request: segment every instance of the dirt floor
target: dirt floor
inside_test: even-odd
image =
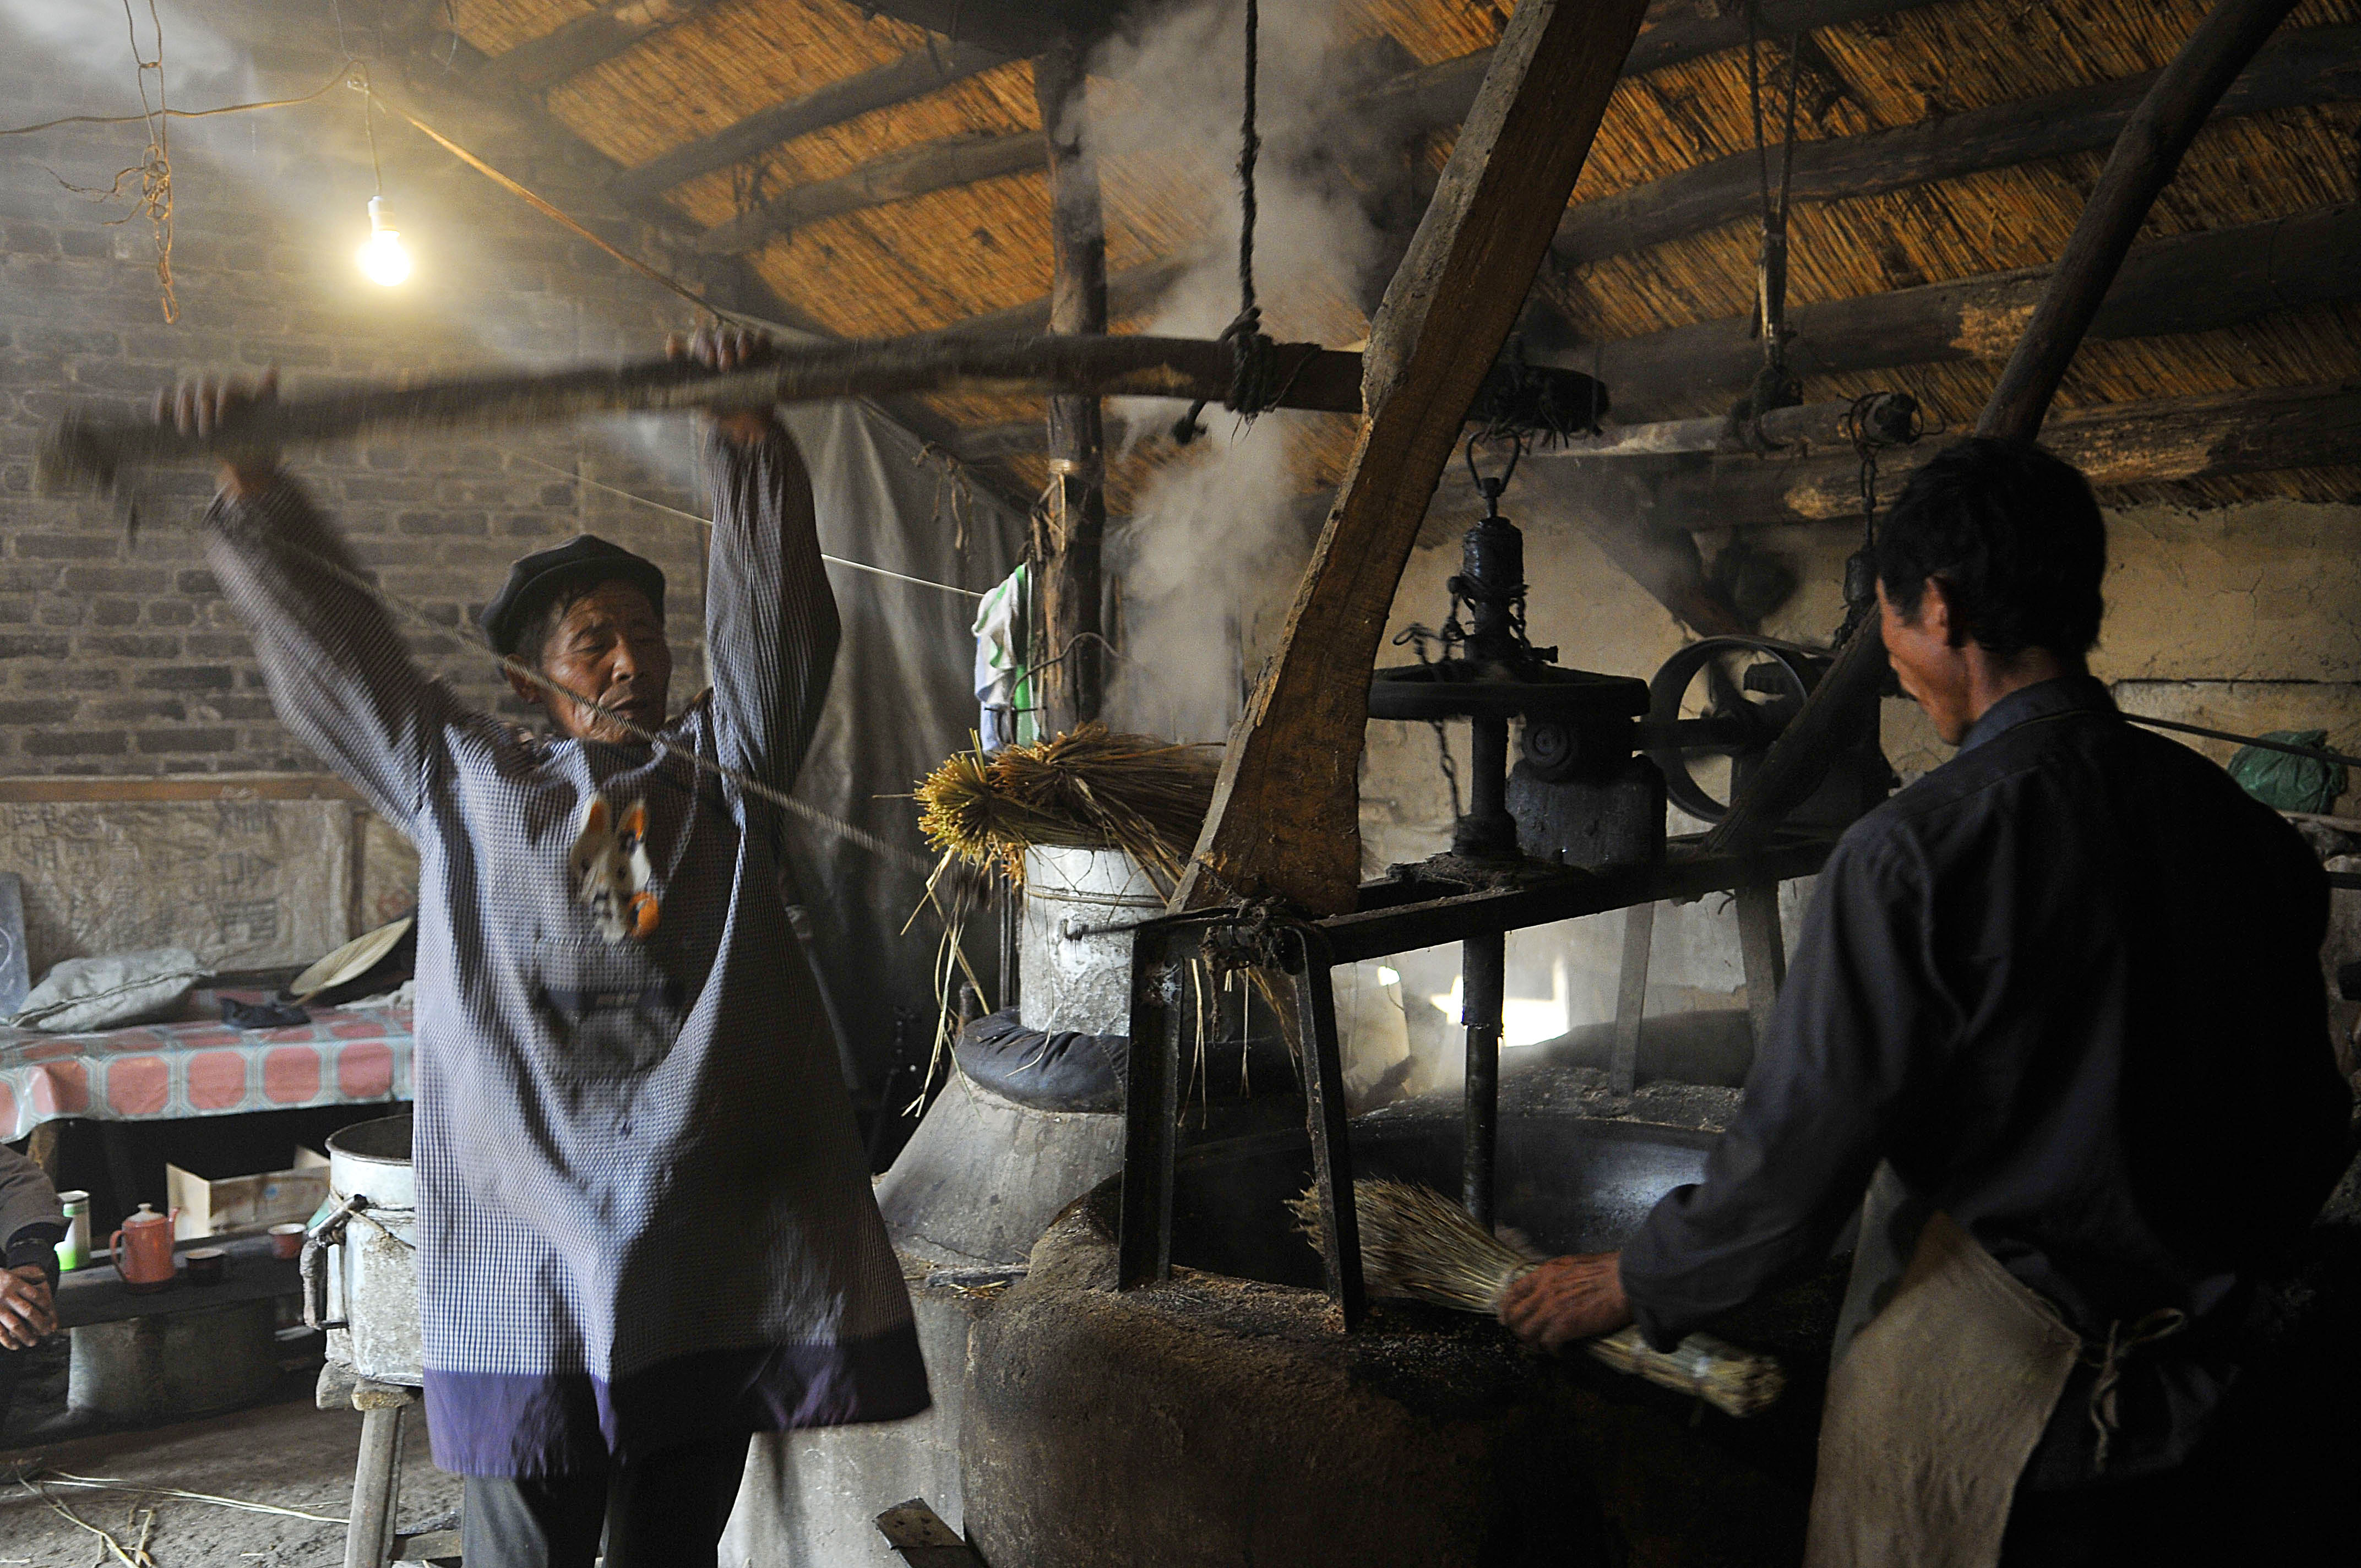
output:
[[[139,1515],[154,1510],[147,1548],[157,1568],[335,1568],[341,1563],[361,1419],[356,1412],[317,1410],[306,1388],[291,1390],[300,1396],[231,1414],[145,1431],[120,1431],[0,1452],[0,1565],[80,1568],[118,1562],[99,1535],[62,1516],[60,1506],[131,1546],[140,1539]],[[431,1467],[422,1425],[406,1447],[399,1523],[403,1530],[415,1530],[459,1508],[460,1482]],[[58,1474],[202,1493],[324,1517],[311,1519],[236,1510],[212,1503],[132,1490],[95,1490],[60,1484]]]

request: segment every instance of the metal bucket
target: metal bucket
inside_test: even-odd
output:
[[[1162,914],[1164,903],[1148,876],[1123,851],[1063,846],[1038,846],[1027,850],[1020,948],[1020,1021],[1029,1029],[1106,1035],[1128,1034],[1132,925]]]
[[[412,1158],[412,1118],[404,1115],[349,1126],[327,1139],[332,1208],[306,1237],[302,1258],[305,1322],[327,1332],[327,1354],[370,1380],[415,1387],[423,1385],[423,1354],[416,1250],[416,1197]]]

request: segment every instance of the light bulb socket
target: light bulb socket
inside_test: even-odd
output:
[[[399,233],[383,197],[379,195],[368,199],[368,209],[372,235],[382,233]]]

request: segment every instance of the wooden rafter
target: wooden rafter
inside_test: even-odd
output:
[[[1366,417],[1350,466],[1268,667],[1231,738],[1207,823],[1174,903],[1187,908],[1235,897],[1279,894],[1318,915],[1351,909],[1358,880],[1357,772],[1366,737],[1367,680],[1394,594],[1438,480],[1455,449],[1466,411],[1510,333],[1576,179],[1642,16],[1642,0],[1522,0],[1506,31],[1417,235],[1377,314],[1362,372]]]
[[[482,92],[534,94],[620,55],[653,35],[706,9],[714,0],[609,0],[609,4],[566,23],[550,33],[517,46],[486,60],[471,85]]]
[[[673,149],[615,177],[611,188],[626,199],[652,199],[673,186],[754,156],[796,137],[928,94],[1005,62],[1008,56],[973,44],[932,42],[928,47],[750,115],[710,136]]]
[[[881,155],[836,178],[785,191],[763,206],[712,231],[697,242],[700,250],[742,254],[783,232],[827,217],[882,206],[938,191],[1045,168],[1040,139],[1028,132],[945,139]],[[1412,137],[1447,129],[1465,119],[1493,53],[1488,49],[1401,72],[1357,97],[1342,114],[1400,127]],[[1681,0],[1659,0],[1652,11],[1663,18],[1643,31],[1623,72],[1628,76],[1674,65],[1740,45],[1746,37],[1743,16],[1694,15]],[[1793,0],[1763,6],[1763,30],[1773,36],[1885,15],[1927,4],[1933,0]]]

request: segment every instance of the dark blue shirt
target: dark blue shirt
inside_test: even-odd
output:
[[[2319,959],[2329,908],[2326,879],[2299,835],[2196,751],[2128,725],[2096,679],[2076,674],[2014,692],[1975,723],[1956,757],[1854,824],[1826,864],[1738,1114],[1699,1183],[1668,1194],[1622,1257],[1622,1276],[1642,1330],[1663,1346],[1825,1257],[1883,1157],[1919,1205],[1945,1211],[2091,1342],[2162,1308],[2190,1314],[2183,1347],[2148,1357],[2147,1396],[2127,1389],[2112,1474],[2178,1461],[2193,1441],[2227,1374],[2219,1355],[2255,1272],[2318,1212],[2347,1155],[2350,1094],[2334,1068]]]

